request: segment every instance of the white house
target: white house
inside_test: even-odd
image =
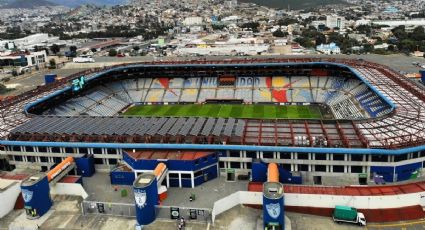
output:
[[[340,47],[338,47],[335,43],[332,43],[328,44],[322,44],[317,46],[316,49],[318,51],[322,53],[330,55],[331,54],[341,54]]]

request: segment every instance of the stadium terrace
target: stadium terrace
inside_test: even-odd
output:
[[[425,147],[425,94],[423,88],[388,67],[360,60],[295,58],[291,59],[270,59],[238,60],[218,62],[207,61],[167,63],[144,63],[93,70],[77,74],[2,102],[1,142],[13,165],[17,166],[32,163],[41,167],[48,167],[71,155],[76,157],[91,154],[95,156],[96,167],[108,170],[122,160],[123,152],[130,150],[213,150],[219,152],[219,165],[222,170],[235,169],[236,175],[250,172],[252,160],[259,159],[280,164],[289,171],[302,173],[305,177],[324,176],[337,176],[358,179],[360,174],[383,174],[385,181],[396,181],[408,179],[414,172],[424,167]],[[75,79],[85,81],[76,88]]]

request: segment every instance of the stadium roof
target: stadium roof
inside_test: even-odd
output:
[[[49,117],[40,116],[32,119],[11,131],[11,135],[39,134],[42,135],[113,135],[167,136],[176,136],[182,133],[197,136],[229,136],[241,137],[240,129],[244,124],[244,120],[229,118],[230,119],[217,118],[211,118],[207,119],[203,118],[169,118],[163,117],[159,118],[151,117],[63,117],[57,116]],[[182,126],[188,121],[193,124],[190,126]]]
[[[425,89],[385,66],[363,61],[340,59],[322,59],[296,58],[286,59],[234,60],[226,64],[231,65],[249,63],[253,65],[276,65],[269,62],[276,62],[288,64],[314,62],[339,63],[348,66],[368,84],[387,99],[395,106],[395,111],[387,116],[366,120],[352,122],[338,121],[330,123],[303,121],[263,121],[238,119],[192,118],[161,118],[79,117],[37,117],[27,116],[22,113],[24,106],[56,91],[68,87],[68,80],[81,75],[88,75],[96,73],[95,77],[100,77],[99,71],[104,73],[106,69],[96,69],[91,72],[78,73],[51,85],[43,86],[13,98],[2,101],[0,107],[0,135],[13,141],[19,140],[45,142],[59,141],[72,142],[105,142],[140,143],[191,143],[207,143],[216,144],[221,142],[258,145],[307,146],[296,136],[306,136],[311,146],[314,137],[327,136],[330,147],[376,148],[394,149],[425,145]],[[169,66],[177,65],[184,67],[195,66],[199,64],[216,65],[220,61],[200,62],[193,61],[184,63],[165,63]],[[198,140],[179,140],[179,136],[191,136]],[[141,139],[125,136],[132,133],[138,135]],[[119,67],[115,70],[124,70],[130,67]],[[283,138],[290,143],[278,143]],[[219,134],[228,138],[214,138]],[[46,127],[36,126],[42,122]],[[7,140],[1,143],[12,143]],[[154,128],[148,124],[156,124]],[[151,63],[151,65],[160,64],[164,63]],[[105,125],[106,121],[111,124]]]

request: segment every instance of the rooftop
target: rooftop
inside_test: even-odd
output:
[[[127,153],[130,157],[136,160],[143,160],[152,159],[159,160],[157,159],[177,160],[193,160],[208,156],[209,155],[213,153],[211,152],[203,152],[181,151],[136,151],[128,150]]]

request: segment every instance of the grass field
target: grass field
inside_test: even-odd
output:
[[[155,116],[160,117],[164,116],[181,117],[185,116],[190,117],[202,117],[243,118],[266,119],[322,119],[320,108],[316,105],[305,106],[291,105],[286,106],[268,105],[245,105],[211,104],[198,105],[192,104],[186,105],[141,105],[132,107],[125,112],[124,115],[145,116]]]

